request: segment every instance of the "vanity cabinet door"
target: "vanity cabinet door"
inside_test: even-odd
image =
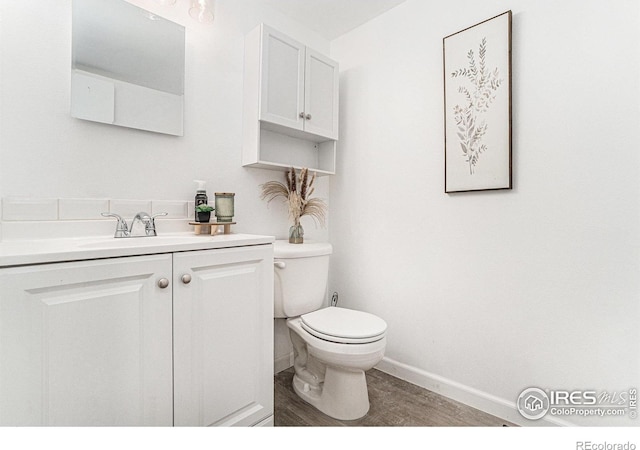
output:
[[[170,281],[172,272],[171,255],[156,255],[30,266],[0,269],[0,426],[20,425],[87,426],[172,425],[172,298],[171,287],[158,282],[164,278]]]
[[[271,244],[228,249],[179,253],[174,254],[174,423],[182,426],[237,425],[254,425],[273,414],[273,254]]]

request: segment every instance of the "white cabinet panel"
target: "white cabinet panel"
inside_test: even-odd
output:
[[[174,255],[174,303],[175,425],[189,426],[214,425],[253,425],[273,414],[273,267],[271,245],[233,249],[182,253]],[[187,284],[183,280],[184,275],[191,279]]]
[[[299,43],[276,31],[266,28],[262,40],[262,79],[260,119],[266,121],[299,130],[303,129],[304,121],[300,114],[304,107],[304,81],[305,59],[305,47]]]
[[[171,254],[0,269],[0,425],[172,425],[172,419],[172,296],[170,288],[162,289],[157,284],[160,278],[171,278]]]
[[[306,115],[305,128],[307,132],[333,139],[338,139],[338,85],[339,75],[338,66],[336,62],[317,52],[307,48],[305,62],[305,105],[304,110]]]

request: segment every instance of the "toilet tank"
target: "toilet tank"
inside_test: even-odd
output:
[[[332,252],[332,246],[328,243],[311,242],[300,244],[291,244],[287,241],[277,240],[274,245],[274,318],[281,318],[294,317],[323,308],[325,302],[327,286],[329,265],[329,259]]]

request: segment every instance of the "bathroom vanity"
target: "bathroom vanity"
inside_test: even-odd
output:
[[[246,235],[199,236],[183,234],[143,238],[90,238],[0,242],[0,426],[64,426],[145,426],[272,425],[273,410],[273,237]]]

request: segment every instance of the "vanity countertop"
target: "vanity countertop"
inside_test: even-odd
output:
[[[177,233],[151,237],[116,238],[110,237],[95,237],[56,239],[20,240],[4,241],[0,242],[0,267],[93,259],[199,250],[216,249],[257,245],[270,244],[274,242],[275,238],[271,236],[252,235],[248,234],[204,235],[196,235],[192,233]]]

